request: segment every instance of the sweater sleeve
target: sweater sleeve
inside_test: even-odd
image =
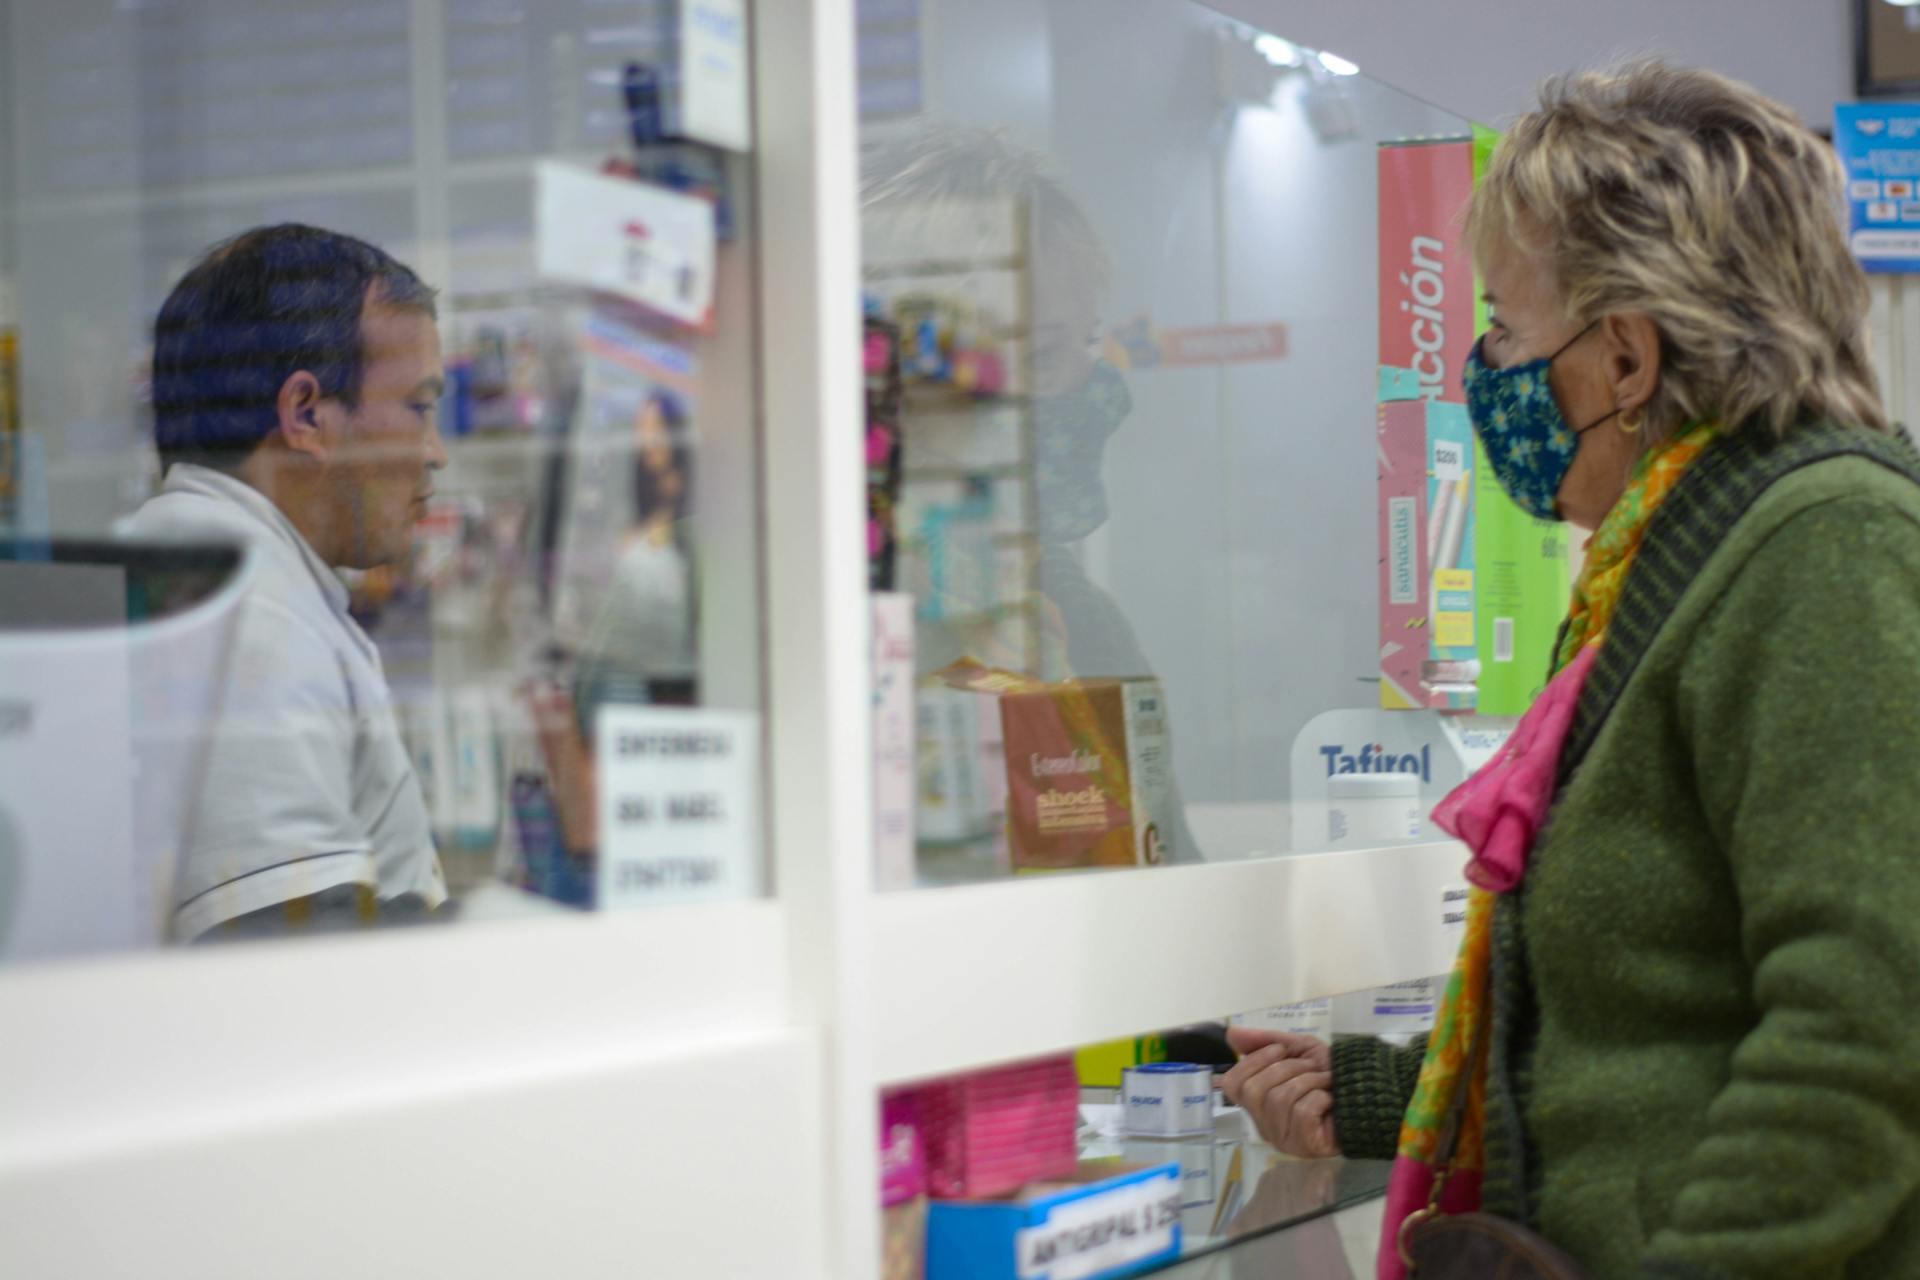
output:
[[[1340,1039],[1332,1045],[1334,1117],[1335,1135],[1343,1155],[1350,1159],[1391,1159],[1396,1156],[1403,1117],[1413,1095],[1426,1048],[1426,1036],[1421,1036],[1402,1048],[1373,1037]]]
[[[1873,1272],[1870,1254],[1920,1180],[1920,909],[1920,526],[1890,498],[1854,493],[1810,508],[1787,520],[1753,553],[1697,634],[1678,679],[1676,728],[1710,828],[1727,861],[1728,891],[1736,896],[1754,1020],[1729,1059],[1727,1079],[1707,1111],[1705,1135],[1686,1159],[1666,1223],[1647,1245],[1646,1276],[1712,1276],[1746,1280],[1830,1280]]]

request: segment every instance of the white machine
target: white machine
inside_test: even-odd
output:
[[[159,945],[167,940],[175,876],[204,762],[239,603],[252,567],[244,548],[0,539],[0,963]]]

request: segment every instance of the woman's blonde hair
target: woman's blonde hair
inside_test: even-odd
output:
[[[1654,319],[1662,339],[1662,378],[1645,414],[1650,443],[1693,421],[1718,420],[1730,429],[1753,419],[1779,432],[1811,419],[1888,429],[1871,360],[1866,279],[1850,253],[1841,219],[1844,173],[1833,150],[1786,108],[1748,87],[1716,74],[1641,60],[1612,71],[1562,75],[1543,85],[1539,109],[1521,118],[1504,138],[1469,208],[1467,230],[1477,254],[1513,242],[1543,259],[1570,320],[1584,324],[1611,313],[1639,311]]]

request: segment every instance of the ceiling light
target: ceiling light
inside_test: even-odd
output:
[[[1358,74],[1360,70],[1358,65],[1330,52],[1322,51],[1316,55],[1319,64],[1329,73],[1339,76],[1350,76]],[[1920,0],[1908,0],[1912,3],[1920,3]]]
[[[1254,47],[1272,65],[1278,67],[1298,67],[1302,61],[1302,54],[1299,48],[1289,41],[1271,34],[1262,34],[1254,38]],[[1910,0],[1919,4],[1920,0]]]

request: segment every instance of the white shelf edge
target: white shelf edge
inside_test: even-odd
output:
[[[1459,936],[1442,924],[1442,893],[1464,886],[1465,847],[1446,841],[1339,852],[1153,869],[1020,878],[994,884],[876,894],[872,955],[885,958],[873,975],[878,1080],[898,1083],[1302,1000],[1448,972]]]
[[[479,1074],[538,1073],[711,1036],[790,1026],[786,986],[773,978],[787,963],[787,919],[777,901],[755,900],[619,913],[429,925],[383,934],[137,953],[10,969],[0,976],[0,1027],[29,1053],[0,1055],[0,1172],[173,1140],[207,1128],[261,1124],[411,1097],[423,1101]]]
[[[123,1144],[107,1159],[0,1166],[0,1268],[15,1276],[193,1275],[200,1280],[335,1280],[343,1276],[566,1276],[589,1280],[632,1276],[638,1249],[669,1275],[816,1276],[827,1208],[815,1156],[825,1138],[819,1102],[822,1051],[819,1033],[800,1026],[681,1037],[668,1044],[634,1044],[534,1071],[453,1072],[431,1093],[364,1100],[329,1098],[325,1108],[187,1127],[144,1145]],[[740,1205],[754,1205],[754,1230],[740,1230]]]

